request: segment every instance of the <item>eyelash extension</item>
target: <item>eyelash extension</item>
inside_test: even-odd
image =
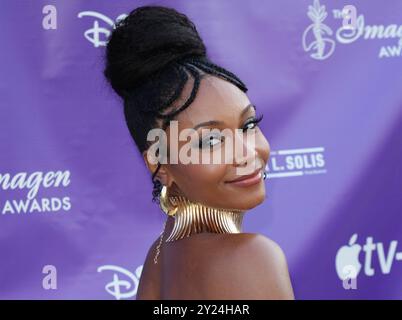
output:
[[[243,128],[243,131],[246,131],[247,129],[247,125],[251,124],[249,123],[253,123],[257,125],[258,125],[258,124],[263,118],[263,114],[259,115],[261,116],[253,117],[247,120]]]

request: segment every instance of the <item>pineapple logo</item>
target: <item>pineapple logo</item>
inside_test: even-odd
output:
[[[307,52],[311,52],[309,57],[319,60],[323,60],[328,58],[334,52],[335,46],[335,41],[326,36],[332,36],[333,32],[330,27],[323,23],[327,16],[328,15],[325,9],[325,5],[320,6],[319,0],[314,0],[313,6],[309,5],[307,15],[312,21],[313,23],[304,31],[302,39],[303,49]]]

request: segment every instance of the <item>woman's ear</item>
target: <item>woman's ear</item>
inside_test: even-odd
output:
[[[152,153],[148,152],[150,150],[148,149],[144,151],[143,151],[142,155],[145,163],[148,169],[151,173],[155,172],[156,168],[157,168],[158,162],[157,158],[152,155]]]
[[[170,174],[166,169],[166,167],[165,165],[161,165],[161,166],[157,173],[156,178],[157,179],[164,185],[168,187],[171,187],[173,180]]]
[[[162,184],[167,186],[170,187],[174,181],[172,176],[171,175],[168,171],[165,165],[160,164],[160,167],[156,175],[155,179],[158,179]],[[147,152],[149,151],[147,150],[142,153],[145,162],[148,169],[151,173],[152,174],[157,170],[158,166],[159,163],[157,158],[153,156],[151,152]]]

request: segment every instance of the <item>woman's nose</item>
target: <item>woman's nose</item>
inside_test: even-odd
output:
[[[246,166],[256,162],[256,156],[257,154],[255,146],[255,136],[247,136],[246,138],[242,135],[236,135],[234,143],[234,166]]]

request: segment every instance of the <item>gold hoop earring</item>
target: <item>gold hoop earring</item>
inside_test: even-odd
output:
[[[162,210],[163,211],[169,216],[174,216],[176,213],[178,209],[178,207],[177,206],[173,206],[171,202],[169,200],[168,190],[167,186],[164,185],[161,190],[160,197],[160,206]]]

